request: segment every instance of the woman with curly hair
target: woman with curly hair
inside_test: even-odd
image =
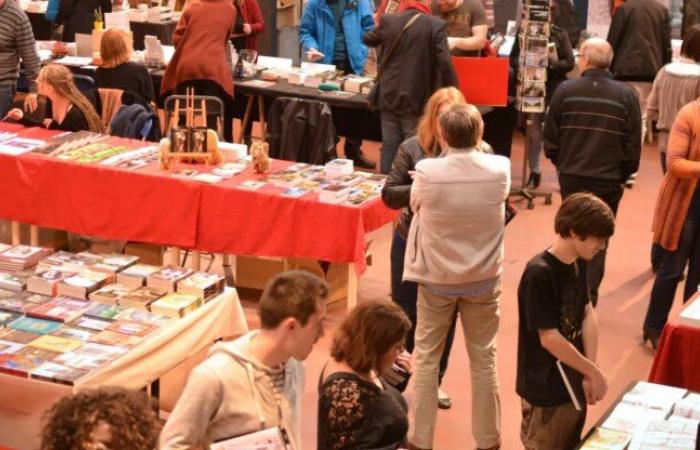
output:
[[[331,349],[331,358],[322,371],[319,380],[319,397],[317,450],[403,449],[408,428],[407,405],[401,394],[381,377],[395,363],[405,371],[410,373],[410,358],[404,353],[406,335],[411,326],[410,320],[399,306],[392,302],[369,302],[356,307],[341,325],[334,337]]]
[[[41,439],[41,450],[105,450],[109,449],[152,450],[156,448],[159,429],[155,413],[151,410],[147,397],[143,393],[116,387],[102,387],[83,391],[72,396],[63,398],[47,411]]]

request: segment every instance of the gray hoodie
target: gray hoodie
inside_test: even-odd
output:
[[[301,398],[304,387],[303,363],[290,358],[285,365],[285,381],[281,399],[282,423],[278,421],[278,410],[272,385],[267,374],[276,370],[267,367],[248,354],[249,342],[259,331],[252,331],[231,342],[213,345],[206,360],[193,369],[183,392],[167,422],[160,437],[160,448],[170,450],[189,449],[195,446],[207,449],[212,442],[280,425],[286,430],[290,438],[292,450],[301,450],[300,431]]]

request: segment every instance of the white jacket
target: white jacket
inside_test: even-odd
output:
[[[170,450],[186,450],[198,445],[207,450],[212,442],[280,425],[287,431],[293,450],[301,450],[300,432],[301,397],[304,387],[303,363],[293,359],[287,361],[285,372],[285,383],[282,395],[282,424],[278,419],[278,411],[271,383],[265,369],[270,370],[247,355],[249,340],[259,331],[252,331],[231,342],[215,344],[211,349],[208,358],[192,370],[183,392],[167,422],[160,437],[160,448]]]
[[[494,278],[500,274],[503,255],[503,243],[505,214],[504,207],[510,188],[510,161],[505,157],[487,154],[473,149],[449,149],[445,158],[425,158],[415,166],[416,171],[411,189],[411,207],[415,214],[408,234],[403,279],[425,284],[446,285],[462,285]]]

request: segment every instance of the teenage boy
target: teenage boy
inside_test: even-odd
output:
[[[599,198],[587,193],[575,193],[565,199],[556,215],[555,222],[556,241],[550,248],[530,260],[522,276],[518,290],[519,318],[518,359],[516,390],[522,401],[521,440],[526,450],[570,450],[578,444],[586,416],[586,404],[594,404],[605,397],[607,389],[606,377],[596,363],[598,339],[598,326],[595,312],[589,300],[584,261],[588,261],[604,248],[607,240],[614,232],[614,216],[610,208]]]
[[[301,450],[301,403],[304,387],[303,361],[309,356],[313,346],[323,334],[323,324],[325,317],[325,303],[328,293],[328,285],[316,276],[304,271],[288,271],[277,276],[266,286],[259,303],[260,330],[254,330],[231,342],[220,343],[213,346],[207,359],[195,368],[190,375],[186,386],[163,430],[161,437],[161,449],[207,449],[212,442],[276,427],[287,436],[291,450]]]

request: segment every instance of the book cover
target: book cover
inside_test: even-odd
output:
[[[50,334],[54,336],[70,339],[79,341],[86,342],[90,341],[95,334],[91,331],[86,329],[81,329],[73,327],[66,326],[62,326],[61,328]]]
[[[0,339],[0,354],[10,354],[15,353],[25,347],[25,344],[22,344],[6,340]]]
[[[23,316],[21,315],[23,314],[15,312],[11,311],[0,310],[0,328],[5,327],[15,320]]]
[[[72,351],[83,345],[82,341],[65,338],[52,335],[44,335],[29,343],[28,346],[47,350],[59,353],[64,353]]]
[[[281,193],[280,195],[287,197],[294,198],[299,198],[305,195],[309,192],[311,191],[303,189],[302,189],[298,187],[291,187]]]
[[[85,328],[90,330],[94,330],[101,331],[107,328],[111,323],[110,321],[94,318],[87,317],[83,316],[78,319],[74,322],[74,325],[81,328]]]
[[[109,305],[114,305],[118,304],[121,297],[127,294],[131,291],[131,288],[121,284],[116,283],[107,285],[89,294],[89,300]]]
[[[14,273],[4,272],[0,272],[0,289],[4,289],[12,291],[19,292],[24,291],[26,288],[27,280],[32,276],[32,272],[24,272]]]
[[[27,344],[41,336],[36,333],[27,332],[18,330],[8,329],[4,330],[0,334],[0,339],[21,344]]]
[[[143,337],[158,329],[156,326],[143,323],[123,320],[118,320],[110,325],[107,329],[116,332],[136,336]]]
[[[117,274],[117,283],[121,284],[133,289],[146,285],[146,280],[149,276],[158,271],[161,267],[143,264],[135,264],[118,273]]]
[[[137,256],[121,254],[101,254],[102,260],[93,266],[97,270],[102,270],[114,273],[120,272],[136,264],[141,259]]]
[[[86,299],[88,294],[98,289],[111,280],[112,275],[104,272],[89,270],[83,270],[76,275],[62,279],[58,285],[58,294],[78,298]]]
[[[119,298],[119,305],[126,308],[127,307],[135,308],[144,311],[150,311],[150,306],[153,302],[167,294],[166,290],[147,287],[140,287]]]
[[[265,186],[267,183],[262,181],[248,180],[238,184],[238,187],[243,189],[250,190],[257,190]]]
[[[158,300],[151,304],[151,311],[156,314],[160,314],[166,316],[176,318],[182,317],[198,308],[201,304],[202,300],[199,295],[192,294],[172,293]]]
[[[589,439],[585,442],[581,448],[581,450],[624,450],[632,439],[630,434],[599,428],[597,428],[593,433]]]
[[[94,304],[83,300],[77,300],[66,297],[57,297],[26,310],[25,315],[32,317],[62,322],[69,322],[79,317]]]
[[[30,377],[41,380],[64,384],[72,386],[79,379],[88,373],[87,371],[73,368],[62,365],[52,362],[46,362],[30,372]]]
[[[37,366],[47,361],[40,361],[15,353],[13,354],[8,354],[0,355],[0,371],[12,375],[24,377],[28,377],[29,373],[37,367]]]
[[[219,274],[204,272],[196,272],[189,277],[179,283],[177,287],[177,292],[185,294],[194,294],[205,300],[217,295],[218,295],[224,291],[225,283],[225,278]]]
[[[92,342],[107,345],[129,348],[141,342],[142,338],[138,336],[126,334],[109,330],[105,330],[98,333],[93,337]]]
[[[72,352],[68,352],[57,357],[53,362],[76,369],[88,371],[96,370],[102,366],[108,364],[112,359],[111,357],[100,355],[95,355]]]
[[[120,307],[116,305],[97,304],[83,313],[86,316],[93,317],[101,319],[109,320],[113,320],[116,315],[121,311]]]
[[[139,310],[132,308],[126,308],[115,317],[115,320],[125,320],[153,325],[157,327],[161,327],[168,324],[172,319],[168,317],[161,315]]]
[[[86,356],[107,358],[110,360],[117,358],[128,351],[126,348],[95,343],[89,342],[72,353]]]
[[[64,251],[59,251],[42,259],[37,265],[37,272],[46,270],[55,269],[78,272],[86,268],[88,264],[86,260],[79,258],[75,253]]]
[[[174,292],[179,281],[184,279],[192,273],[191,269],[173,265],[167,265],[151,275],[147,278],[147,286],[158,289],[162,289],[170,292]]]
[[[13,261],[22,262],[29,260],[34,257],[40,256],[47,251],[41,247],[37,247],[22,245],[16,245],[5,251],[0,254],[0,259]]]
[[[53,296],[57,295],[59,282],[66,278],[76,275],[76,272],[68,272],[54,268],[53,269],[43,270],[34,274],[33,276],[28,279],[27,286],[28,291],[44,295]]]
[[[61,327],[61,323],[56,321],[47,320],[28,317],[22,317],[9,324],[9,327],[13,329],[42,335],[52,333]]]

